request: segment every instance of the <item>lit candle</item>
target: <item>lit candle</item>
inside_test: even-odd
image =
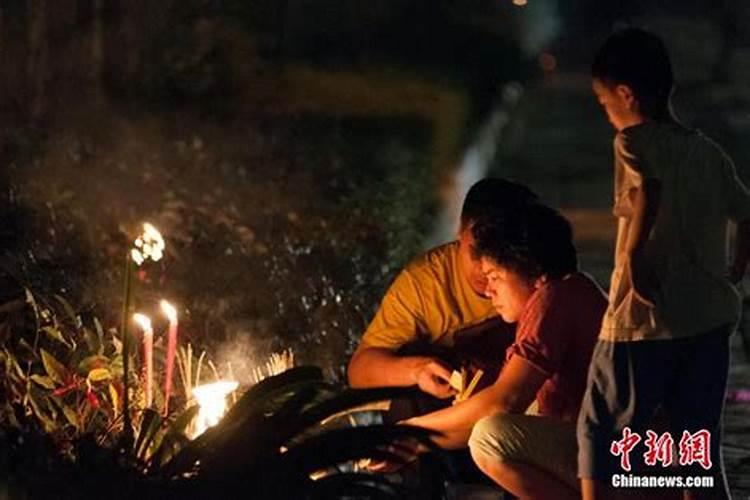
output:
[[[177,343],[178,322],[176,308],[163,299],[160,304],[163,312],[167,317],[169,321],[168,339],[167,343],[166,360],[166,371],[164,389],[165,400],[164,407],[164,416],[168,415],[169,400],[171,393],[173,369]]]
[[[143,331],[144,366],[145,389],[146,407],[150,407],[152,403],[153,399],[153,331],[150,319],[146,316],[142,314],[136,313],[133,317]]]

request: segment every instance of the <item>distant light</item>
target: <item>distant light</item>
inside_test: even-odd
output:
[[[539,55],[538,62],[540,67],[545,73],[549,73],[553,72],[556,68],[557,64],[556,58],[551,53],[545,52]]]
[[[527,4],[527,0],[513,0],[513,4],[520,7],[524,6]]]

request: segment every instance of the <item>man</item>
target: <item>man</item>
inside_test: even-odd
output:
[[[467,194],[462,210],[458,240],[435,248],[413,260],[399,275],[390,287],[349,364],[348,373],[350,385],[354,388],[416,385],[425,393],[443,400],[455,393],[449,384],[452,369],[446,361],[464,332],[473,334],[487,326],[494,325],[498,338],[505,332],[508,343],[512,341],[512,327],[498,318],[489,299],[485,295],[486,281],[477,258],[473,254],[472,224],[481,216],[496,213],[505,213],[537,201],[537,196],[526,187],[506,180],[487,178],[475,183]],[[437,349],[410,349],[417,341]]]

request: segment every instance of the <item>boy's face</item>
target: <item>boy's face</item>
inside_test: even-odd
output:
[[[608,84],[599,79],[594,78],[592,83],[593,91],[607,115],[609,121],[618,132],[628,127],[639,124],[646,121],[639,111],[639,107],[631,88],[626,85],[620,84],[614,85]]]
[[[482,257],[481,262],[482,271],[487,278],[487,294],[491,299],[493,306],[501,317],[507,322],[512,323],[517,322],[523,312],[528,301],[536,289],[536,284],[531,282],[517,273],[498,264],[490,258]]]

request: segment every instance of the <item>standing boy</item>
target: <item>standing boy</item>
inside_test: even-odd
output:
[[[686,128],[676,121],[670,107],[673,79],[670,59],[661,39],[640,29],[627,29],[611,35],[596,55],[592,66],[593,90],[614,128],[615,178],[614,214],[618,219],[616,250],[608,307],[590,368],[587,388],[578,422],[579,468],[584,499],[612,497],[613,476],[629,473],[623,467],[625,435],[631,431],[642,439],[628,456],[635,474],[655,474],[661,467],[642,468],[649,426],[657,406],[663,409],[669,423],[669,433],[680,452],[680,458],[696,444],[704,444],[708,458],[683,469],[691,475],[712,475],[715,479],[714,489],[684,489],[685,498],[721,498],[727,495],[719,451],[721,419],[729,364],[729,336],[739,319],[740,299],[730,280],[740,280],[748,263],[750,195],[724,151],[700,132]],[[731,277],[727,277],[726,230],[728,219],[739,223]],[[694,437],[703,439],[702,443],[689,441]]]

